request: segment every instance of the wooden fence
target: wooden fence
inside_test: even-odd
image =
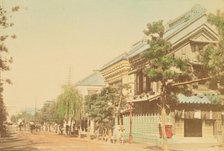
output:
[[[140,143],[145,143],[150,142],[158,144],[162,141],[161,140],[159,134],[159,124],[161,121],[161,116],[158,114],[147,114],[145,115],[132,115],[132,132],[133,142]],[[129,138],[130,126],[130,117],[129,115],[125,115],[123,118],[123,124],[125,128],[125,140],[128,140]],[[174,123],[174,118],[170,115],[168,115],[166,121],[170,123]]]

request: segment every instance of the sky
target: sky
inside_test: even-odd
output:
[[[128,51],[130,47],[144,36],[143,31],[147,23],[161,19],[165,22],[172,20],[190,10],[196,4],[200,4],[210,12],[214,12],[218,9],[224,9],[224,0],[0,0],[5,9],[9,9],[13,6],[19,5],[22,9],[18,12],[13,14],[10,19],[15,25],[11,28],[5,31],[0,31],[10,34],[17,34],[17,39],[8,41],[9,55],[13,57],[14,61],[11,66],[11,70],[2,74],[3,78],[11,78],[13,85],[4,85],[4,101],[10,114],[14,114],[19,112],[25,108],[37,106],[39,109],[45,101],[56,99],[58,95],[62,92],[62,85],[67,83],[69,78],[69,69],[71,69],[71,81],[73,84],[91,74],[95,69],[99,69],[105,64],[122,53]]]

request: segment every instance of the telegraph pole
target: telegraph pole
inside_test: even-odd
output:
[[[69,103],[67,100],[66,106],[67,110],[66,108],[66,117],[67,119],[66,120],[68,124],[69,116]],[[68,86],[71,86],[71,67],[69,67],[68,80]]]
[[[35,99],[35,106],[34,119],[35,123],[36,121],[36,117],[37,113],[36,108],[36,103],[37,101]]]
[[[69,67],[68,82],[68,85],[72,84],[71,83],[71,67]]]

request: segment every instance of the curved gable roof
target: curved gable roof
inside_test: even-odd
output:
[[[172,38],[175,35],[195,22],[199,19],[206,15],[206,9],[202,7],[198,4],[191,9],[191,10],[177,18],[173,20],[168,22],[165,26],[166,27],[165,29],[164,38],[168,40]],[[141,44],[135,45],[134,44],[131,50],[130,50],[128,54],[129,54],[128,58],[130,58],[137,55],[141,53],[150,47],[145,40],[147,39],[137,42]],[[202,20],[200,24],[200,25],[205,24]],[[177,41],[179,40],[177,39],[176,39]],[[192,30],[194,30],[193,28]],[[175,40],[174,38],[173,40]]]
[[[181,32],[181,31],[189,26],[195,22],[199,19],[206,15],[206,12],[207,10],[198,4],[196,4],[191,10],[177,18],[168,22],[165,26],[166,27],[165,29],[164,38],[168,40],[172,38],[175,35]],[[137,55],[148,49],[150,47],[148,43],[146,38],[143,39],[139,41],[131,47],[128,53],[124,53],[103,66],[101,70],[106,68],[111,65],[116,63],[124,59],[128,59]],[[201,21],[201,25],[206,23],[202,22]],[[175,39],[174,37],[173,41]],[[178,41],[178,39],[175,40]],[[193,28],[192,30],[194,30]],[[214,34],[215,36],[215,33]]]

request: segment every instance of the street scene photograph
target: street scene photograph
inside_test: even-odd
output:
[[[85,0],[0,0],[0,151],[224,151],[224,0]]]

